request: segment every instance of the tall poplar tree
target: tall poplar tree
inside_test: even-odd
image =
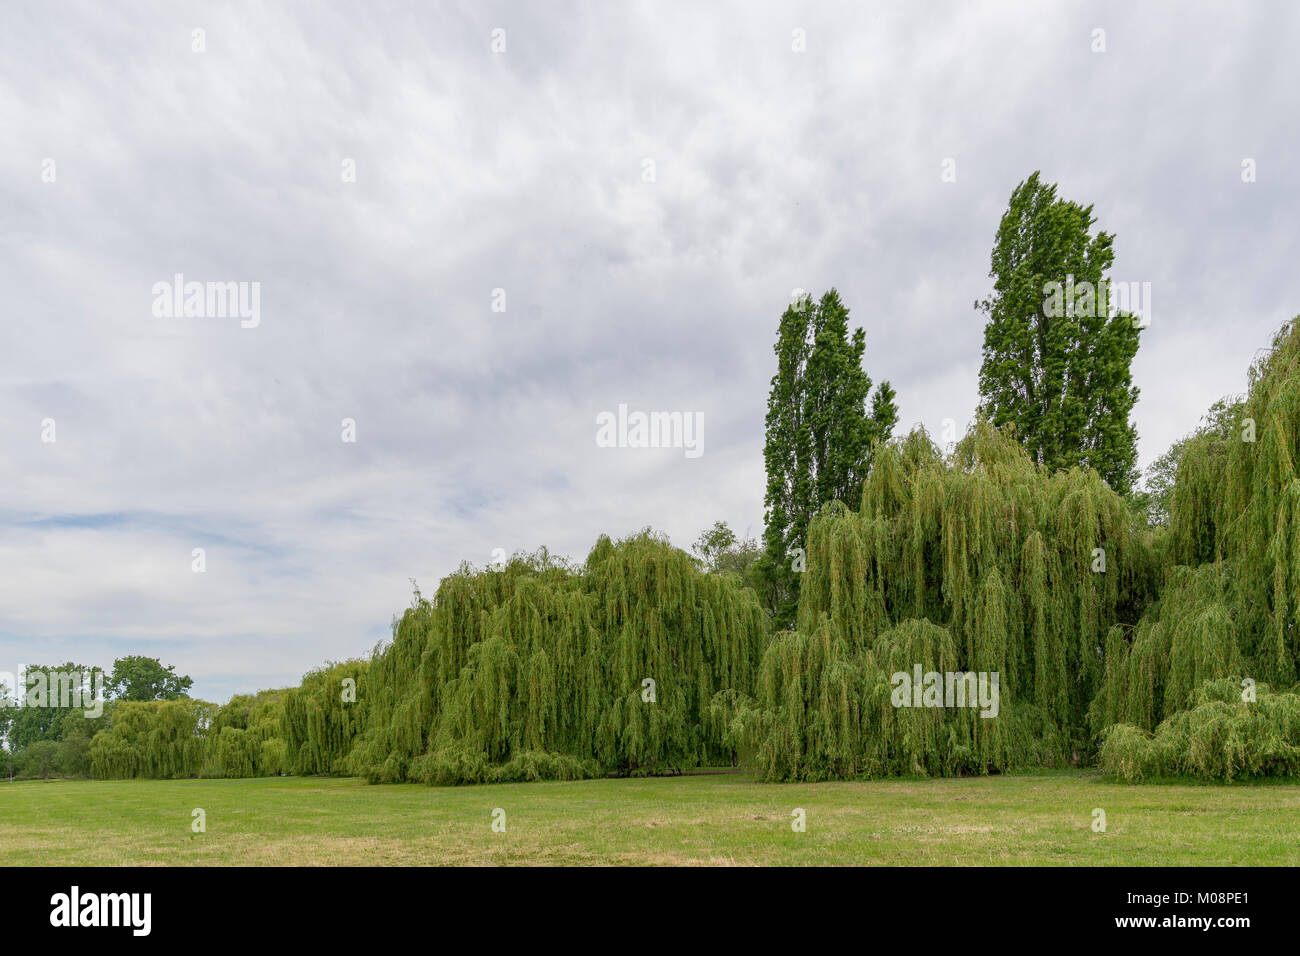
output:
[[[849,334],[849,311],[833,288],[816,303],[808,296],[790,305],[781,318],[775,349],[779,366],[771,384],[766,422],[765,462],[767,475],[764,576],[768,603],[778,628],[792,625],[798,598],[799,572],[795,551],[803,546],[809,520],[823,504],[836,500],[858,508],[874,445],[888,438],[897,420],[894,390],[886,380],[872,393],[872,381],[864,369],[865,333],[860,327]]]
[[[1091,231],[1095,221],[1091,209],[1057,197],[1056,186],[1043,183],[1036,172],[1015,188],[998,230],[991,258],[992,296],[975,305],[988,315],[980,374],[981,412],[997,426],[1014,423],[1018,439],[1033,459],[1053,471],[1078,465],[1094,468],[1119,494],[1130,492],[1136,472],[1136,430],[1129,418],[1139,392],[1132,384],[1130,365],[1138,347],[1140,328],[1131,315],[1111,311],[1112,297],[1104,275],[1113,262],[1113,234]]]

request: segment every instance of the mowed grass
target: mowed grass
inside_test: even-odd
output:
[[[1300,865],[1300,785],[1120,785],[1105,783],[1096,772],[1064,771],[984,778],[811,784],[764,784],[737,774],[440,788],[411,785],[370,786],[357,779],[314,778],[154,781],[69,781],[0,783],[0,840],[7,865],[623,865]],[[195,807],[206,813],[206,833],[193,833],[190,825]],[[792,831],[793,809],[806,811],[807,832]],[[1092,831],[1094,807],[1106,812],[1106,832]],[[506,832],[492,832],[493,810],[505,810]]]

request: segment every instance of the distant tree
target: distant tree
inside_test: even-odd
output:
[[[55,767],[61,775],[71,777],[84,777],[90,775],[89,747],[93,729],[82,726],[73,721],[65,721],[63,738],[58,744],[54,756]]]
[[[47,778],[53,775],[58,769],[59,744],[52,740],[38,740],[23,749],[16,757],[16,774],[20,776]]]
[[[1197,429],[1175,442],[1145,470],[1142,485],[1133,495],[1134,504],[1151,525],[1166,525],[1169,520],[1170,503],[1178,470],[1189,443],[1195,440],[1225,442],[1234,436],[1239,426],[1244,404],[1243,396],[1227,396],[1216,401],[1206,413]]]
[[[737,541],[735,545],[718,556],[714,570],[720,572],[733,572],[739,575],[746,584],[759,590],[759,582],[755,576],[763,554],[762,543],[753,537]]]
[[[58,666],[30,665],[25,670],[24,685],[17,688],[14,695],[18,706],[9,710],[6,740],[11,749],[20,751],[39,741],[57,742],[62,739],[64,722],[72,715],[81,718],[85,711],[95,707],[92,697],[97,673],[102,674],[102,669],[68,662]],[[66,693],[76,687],[80,692],[80,700],[74,702]]]
[[[704,570],[714,571],[718,556],[736,544],[736,536],[725,521],[717,521],[711,528],[701,533],[692,548]]]
[[[776,346],[777,370],[771,382],[766,422],[765,462],[767,478],[763,569],[765,599],[779,627],[792,624],[798,597],[798,574],[792,565],[792,551],[802,547],[809,520],[823,504],[838,499],[853,508],[859,507],[863,482],[869,470],[874,445],[888,438],[897,420],[893,389],[886,381],[871,395],[872,381],[864,369],[865,333],[860,327],[849,334],[848,311],[833,288],[816,303],[807,296],[787,307],[780,321]]]
[[[115,662],[109,681],[109,689],[115,699],[133,701],[170,700],[188,696],[187,692],[193,682],[189,676],[176,675],[173,665],[163,666],[157,658],[134,655],[118,658]]]
[[[7,741],[9,737],[9,729],[11,725],[13,712],[16,701],[13,689],[0,681],[0,741]]]
[[[755,577],[757,563],[762,556],[763,551],[760,542],[753,538],[739,539],[725,521],[717,521],[712,527],[701,534],[692,547],[703,570],[716,573],[733,572],[739,575],[746,584],[757,589],[759,583]]]
[[[1112,301],[1105,275],[1114,258],[1112,234],[1091,231],[1095,221],[1091,209],[1057,197],[1056,186],[1043,183],[1036,172],[1015,188],[998,230],[991,257],[992,297],[976,304],[987,316],[980,375],[981,413],[997,426],[1014,423],[1017,438],[1034,460],[1051,470],[1090,466],[1117,492],[1128,495],[1136,475],[1136,430],[1129,417],[1139,393],[1132,383],[1130,366],[1138,348],[1140,328],[1132,316],[1118,311],[1110,315]]]

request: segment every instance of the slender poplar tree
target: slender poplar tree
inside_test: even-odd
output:
[[[1112,298],[1105,274],[1113,262],[1113,234],[1092,231],[1095,220],[1091,209],[1057,197],[1057,186],[1043,183],[1036,172],[1015,188],[998,230],[991,258],[992,296],[975,305],[988,315],[980,374],[981,412],[997,427],[1013,422],[1018,439],[1034,461],[1053,471],[1079,465],[1095,469],[1117,493],[1128,494],[1136,476],[1136,429],[1129,419],[1139,391],[1132,384],[1130,366],[1138,348],[1140,328],[1133,316],[1120,312],[1111,315]]]
[[[875,443],[888,439],[897,420],[894,389],[885,381],[871,395],[872,381],[864,369],[865,333],[860,327],[849,334],[848,311],[833,288],[816,303],[807,296],[790,305],[781,318],[776,346],[777,371],[772,380],[766,420],[765,462],[767,475],[764,575],[767,603],[779,628],[792,625],[798,600],[800,564],[797,549],[803,548],[809,521],[822,505],[837,500],[858,508]]]

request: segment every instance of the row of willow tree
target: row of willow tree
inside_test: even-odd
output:
[[[254,777],[287,774],[327,774],[337,772],[338,753],[345,752],[367,718],[366,698],[362,692],[370,662],[354,660],[329,665],[307,673],[299,687],[234,696],[225,706],[185,697],[167,700],[117,701],[105,710],[104,727],[89,741],[90,774],[102,778]]]
[[[347,661],[310,673],[301,687],[234,699],[222,708],[191,700],[118,704],[109,727],[90,742],[92,773],[103,777],[248,776],[289,772],[353,774],[384,782],[412,780],[440,783],[587,777],[610,772],[660,772],[730,762],[736,757],[713,705],[720,692],[753,687],[769,633],[768,619],[755,594],[732,575],[705,574],[691,557],[648,531],[616,543],[603,536],[580,568],[542,552],[513,558],[501,568],[476,570],[466,566],[444,579],[432,601],[419,596],[394,625],[394,637],[367,661]]]
[[[616,542],[602,536],[582,566],[539,552],[487,570],[465,566],[443,580],[432,599],[417,596],[372,657],[315,670],[296,688],[234,699],[222,708],[190,700],[119,704],[91,745],[92,772],[103,777],[330,773],[442,784],[663,772],[720,764],[750,764],[767,780],[823,780],[892,775],[975,774],[1094,761],[1119,778],[1297,776],[1300,767],[1300,326],[1289,322],[1251,372],[1249,392],[1183,443],[1165,525],[1157,526],[1090,468],[1052,470],[1032,460],[1011,432],[980,421],[946,454],[921,430],[879,448],[855,509],[833,501],[809,522],[795,628],[776,632],[758,596],[734,571],[712,572],[650,531]],[[995,718],[970,707],[895,707],[891,676],[922,671],[998,673],[1000,702]]]

